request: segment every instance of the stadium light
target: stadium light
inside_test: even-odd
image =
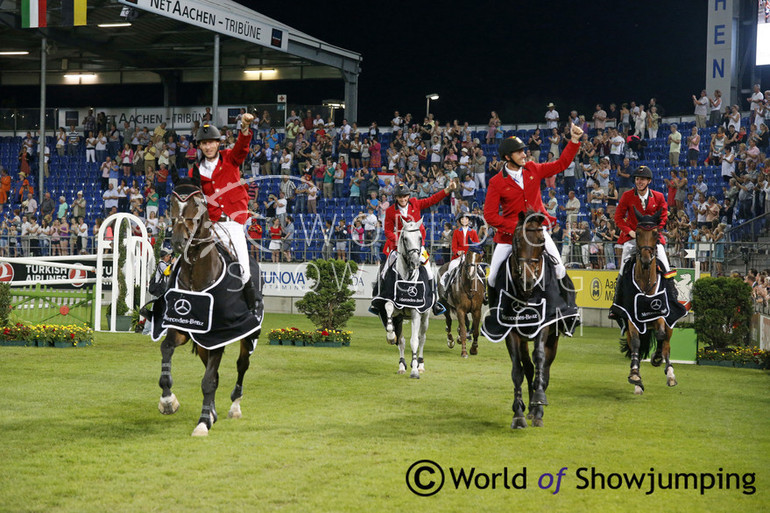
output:
[[[103,28],[112,28],[125,27],[129,27],[132,25],[128,22],[124,22],[122,23],[99,23],[96,27]]]
[[[433,100],[438,100],[440,96],[436,93],[426,94],[426,117],[430,116],[429,115],[430,101]]]
[[[30,51],[0,51],[0,56],[13,56],[28,55]]]
[[[258,69],[244,69],[243,73],[248,74],[256,74],[269,73],[273,73],[277,72],[277,70],[273,68],[266,68],[262,69],[256,68]]]

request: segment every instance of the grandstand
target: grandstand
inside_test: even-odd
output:
[[[79,154],[59,156],[55,149],[55,138],[47,137],[46,143],[51,150],[50,177],[45,179],[44,190],[50,192],[54,198],[64,195],[68,204],[73,201],[78,190],[83,190],[87,203],[86,220],[90,228],[103,211],[102,192],[99,177],[99,163],[86,163],[84,145],[80,145]],[[653,189],[667,192],[663,181],[670,173],[667,138],[670,128],[668,124],[661,124],[657,139],[647,140],[643,158],[635,162],[635,166],[646,165],[654,171]],[[313,216],[298,214],[295,218],[295,250],[307,259],[319,257],[323,243],[319,228]],[[346,197],[325,199],[318,195],[318,213],[323,220],[345,220],[349,225],[362,209],[359,205],[349,205],[348,199],[350,180],[356,170],[348,169],[344,187]],[[688,166],[686,150],[680,153],[680,166],[687,170],[692,183],[695,177],[702,174],[711,194],[721,203],[723,199],[721,167],[710,165]],[[22,144],[22,137],[1,137],[0,142],[0,163],[6,168],[13,179],[12,191],[18,191],[20,186],[18,154]],[[425,220],[429,238],[435,243],[439,240],[444,222],[455,222],[448,204],[441,204],[436,211]],[[763,221],[730,232],[730,241],[756,240],[757,230],[763,227]],[[261,206],[269,194],[278,192],[279,177],[261,178],[257,201]],[[591,220],[589,204],[586,200],[586,178],[578,178],[575,187],[576,195],[581,201],[580,213],[583,220]],[[699,162],[704,162],[708,154],[708,142],[717,127],[708,127],[700,130],[701,138]],[[392,133],[382,132],[380,136],[382,161],[387,162],[386,153],[391,143]],[[505,138],[515,135],[526,141],[535,129],[505,130]],[[568,191],[558,182],[555,191],[560,205],[566,204]],[[497,145],[480,144],[489,164],[490,157],[497,154]],[[15,208],[19,208],[18,199],[11,194],[12,200],[3,207],[3,214],[7,215]],[[485,190],[476,191],[475,200],[471,207],[483,205]],[[683,122],[678,124],[680,132],[687,135],[695,122]],[[483,142],[486,138],[486,129],[472,131],[473,138]],[[162,194],[158,213],[164,215],[166,202]],[[547,155],[550,143],[546,140],[541,148],[541,155]],[[564,212],[560,211],[557,216],[563,227],[566,220]],[[740,227],[746,219],[735,219],[732,227]],[[29,178],[37,191],[36,175]],[[283,146],[284,134],[279,134],[279,144]],[[144,187],[144,176],[135,179]],[[547,190],[543,190],[544,203],[547,202]],[[615,172],[611,171],[611,180],[616,180]],[[487,183],[492,174],[487,169]],[[292,174],[297,177],[296,163]],[[595,135],[593,128],[588,135]],[[311,133],[310,142],[315,137]]]

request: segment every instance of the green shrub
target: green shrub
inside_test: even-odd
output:
[[[0,283],[0,326],[6,326],[8,323],[9,314],[11,313],[12,305],[11,287],[9,283]]]
[[[748,284],[738,279],[726,277],[705,277],[695,282],[693,289],[693,298],[692,305],[695,316],[695,329],[698,339],[704,346],[714,348],[725,348],[730,345],[737,346],[745,346],[749,340],[751,319],[753,312],[753,305],[751,295],[751,289]]]
[[[303,298],[296,303],[298,310],[306,315],[317,327],[327,330],[340,330],[352,316],[355,309],[355,302],[351,297],[353,293],[349,286],[352,282],[352,274],[357,273],[357,263],[338,260],[324,260],[318,259],[307,264],[307,277],[315,281],[315,290],[308,291]]]

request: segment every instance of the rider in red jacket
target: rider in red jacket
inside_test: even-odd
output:
[[[252,135],[249,129],[254,115],[247,113],[242,116],[241,130],[235,145],[232,150],[219,150],[221,136],[219,131],[214,125],[204,124],[197,133],[198,146],[203,155],[202,159],[194,165],[193,175],[200,173],[201,186],[206,198],[208,211],[214,235],[226,247],[232,250],[241,268],[241,279],[244,286],[243,293],[249,309],[256,312],[257,291],[252,279],[249,264],[249,255],[244,226],[252,218],[248,209],[248,188],[241,180],[240,167],[248,154]]]
[[[394,191],[395,203],[386,209],[385,221],[383,229],[386,237],[386,243],[383,251],[387,257],[377,276],[378,279],[374,286],[374,296],[377,296],[379,289],[379,282],[382,276],[395,262],[395,255],[394,251],[397,247],[399,234],[405,221],[418,222],[422,219],[421,210],[437,204],[449,195],[456,187],[455,181],[450,181],[447,187],[427,198],[422,199],[412,198],[410,189],[403,183],[397,185]],[[435,279],[430,265],[426,265],[428,261],[427,252],[423,247],[421,252],[422,256],[422,262],[432,282],[435,290]],[[433,308],[433,312],[437,315],[443,312],[443,306],[437,301]],[[425,226],[420,226],[423,242],[426,236]]]
[[[638,222],[634,209],[643,215],[654,216],[660,212],[659,226],[659,240],[656,249],[656,258],[663,271],[662,284],[666,289],[669,297],[676,301],[678,296],[673,278],[676,273],[671,271],[665,248],[665,239],[663,235],[667,222],[668,216],[667,202],[663,193],[650,189],[649,185],[652,180],[652,171],[646,166],[640,166],[633,174],[635,188],[625,192],[621,197],[615,212],[614,220],[620,232],[618,243],[623,245],[618,277],[613,304],[617,302],[620,295],[620,289],[623,282],[620,278],[623,274],[627,261],[632,259],[637,249],[636,238],[636,230]],[[619,319],[620,312],[612,307],[609,314],[609,319]]]
[[[571,124],[571,140],[556,162],[541,164],[526,160],[526,144],[516,136],[503,140],[498,150],[501,160],[505,162],[503,169],[490,180],[484,207],[484,216],[487,223],[497,229],[493,240],[496,244],[492,258],[488,280],[491,304],[495,304],[499,285],[495,283],[498,272],[512,252],[513,234],[518,223],[519,213],[531,210],[544,214],[550,225],[557,220],[547,213],[542,202],[540,186],[543,179],[560,173],[571,164],[579,148],[579,142],[584,130]],[[544,224],[545,244],[545,251],[556,263],[556,277],[560,280],[567,274],[559,252]]]

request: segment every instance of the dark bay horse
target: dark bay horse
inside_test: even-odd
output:
[[[476,355],[478,351],[478,342],[481,319],[482,308],[485,292],[485,286],[479,266],[483,263],[482,253],[475,251],[468,251],[461,257],[461,262],[455,277],[444,292],[446,309],[445,313],[448,348],[453,348],[455,344],[451,331],[452,327],[452,313],[454,312],[458,321],[458,339],[462,347],[461,356],[467,359],[468,353],[466,346],[469,328],[472,333],[471,355]],[[472,325],[468,320],[472,316]]]
[[[670,359],[670,342],[673,330],[666,322],[664,316],[644,323],[644,332],[641,332],[633,322],[628,321],[625,353],[631,360],[628,382],[635,386],[634,393],[640,395],[645,391],[640,374],[640,361],[648,357],[654,351],[651,361],[652,366],[658,367],[665,360],[664,372],[667,378],[667,385],[671,387],[678,385]],[[633,266],[633,280],[639,290],[646,296],[651,296],[661,288],[657,262],[657,246],[659,242],[659,231],[660,211],[654,216],[644,216],[634,208],[634,213],[637,219],[636,240],[637,248]],[[631,261],[626,265],[633,265]]]
[[[173,224],[172,245],[176,251],[182,255],[178,263],[177,285],[179,289],[194,291],[205,291],[220,278],[224,272],[228,272],[216,248],[204,195],[200,187],[200,182],[181,180],[175,186],[170,202],[170,214]],[[218,385],[218,370],[224,350],[224,346],[213,349],[208,349],[196,343],[193,348],[204,364],[205,370],[201,385],[203,398],[201,414],[192,436],[206,436],[216,419],[215,396]],[[162,414],[173,414],[179,409],[179,402],[172,392],[171,361],[175,348],[184,344],[191,338],[189,333],[169,327],[167,333],[161,344],[162,370],[159,382],[162,392],[158,407]],[[240,351],[237,363],[237,382],[231,394],[232,404],[227,417],[241,418],[240,402],[243,392],[243,378],[249,367],[249,358],[261,331],[257,331],[240,341]]]
[[[512,362],[512,379],[514,386],[514,401],[512,407],[514,414],[511,429],[527,428],[522,389],[523,379],[527,380],[529,400],[529,416],[534,427],[542,427],[544,408],[548,403],[545,393],[549,384],[550,376],[550,367],[556,356],[559,336],[557,323],[551,323],[539,328],[536,334],[530,335],[534,331],[531,327],[513,328],[506,337],[506,346]],[[513,238],[512,254],[507,263],[509,273],[514,285],[515,299],[526,303],[532,297],[536,287],[545,287],[544,276],[546,264],[544,251],[545,237],[542,227],[546,220],[544,215],[534,212],[521,213]],[[528,344],[530,340],[535,344],[530,358]]]

